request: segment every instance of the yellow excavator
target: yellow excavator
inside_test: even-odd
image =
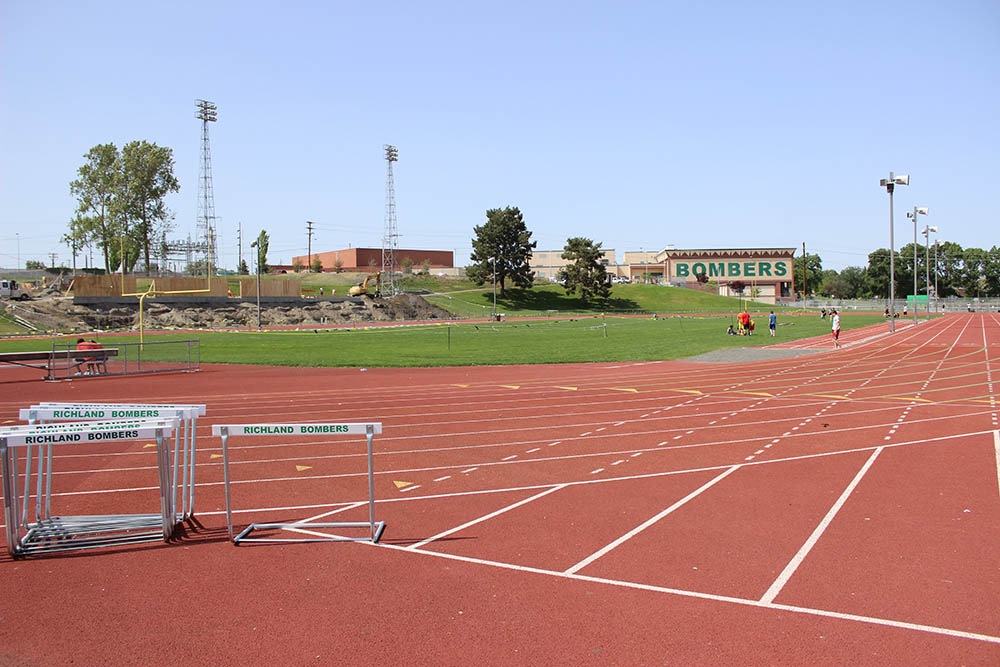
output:
[[[365,277],[364,281],[353,286],[349,290],[349,296],[361,296],[363,295],[374,296],[379,294],[381,286],[381,271],[370,274]],[[369,283],[373,278],[375,281],[375,286],[373,290],[369,290]]]

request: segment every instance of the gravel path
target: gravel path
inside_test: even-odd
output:
[[[783,358],[791,358],[814,353],[820,350],[786,349],[782,349],[767,347],[747,347],[743,348],[737,348],[721,349],[682,359],[682,361],[687,361],[709,363],[718,363],[764,361]]]

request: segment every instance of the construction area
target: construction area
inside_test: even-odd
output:
[[[419,295],[402,293],[381,298],[376,293],[352,295],[303,294],[300,280],[264,280],[258,300],[256,280],[249,278],[147,278],[132,276],[111,275],[107,276],[78,276],[72,286],[72,296],[53,288],[33,291],[29,301],[4,301],[6,317],[26,330],[38,332],[139,329],[141,302],[143,325],[147,328],[178,329],[211,329],[257,327],[259,302],[260,324],[265,327],[297,326],[314,327],[370,322],[447,319],[453,316],[443,309],[430,304]]]

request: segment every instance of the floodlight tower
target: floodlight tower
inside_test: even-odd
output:
[[[198,214],[197,227],[199,234],[204,240],[206,251],[207,272],[210,277],[217,262],[217,254],[216,221],[215,212],[208,123],[217,121],[217,106],[213,103],[205,100],[197,99],[196,104],[198,111],[197,116],[202,122],[201,148],[198,201]]]
[[[398,161],[398,151],[396,147],[391,145],[383,145],[387,165],[386,194],[384,231],[382,246],[382,278],[380,295],[385,296],[392,296],[396,292],[394,284],[395,264],[395,258],[397,246],[397,233],[396,210],[394,190],[393,163]]]

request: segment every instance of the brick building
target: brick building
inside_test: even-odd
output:
[[[382,248],[350,248],[341,250],[313,253],[312,260],[319,258],[324,272],[334,272],[339,259],[341,271],[362,272],[380,270],[382,266]],[[427,261],[431,270],[454,267],[454,251],[399,249],[394,252],[396,268],[401,268],[407,259],[412,262],[413,270],[419,270]],[[293,257],[293,265],[298,263],[309,269],[310,259],[308,255]]]

